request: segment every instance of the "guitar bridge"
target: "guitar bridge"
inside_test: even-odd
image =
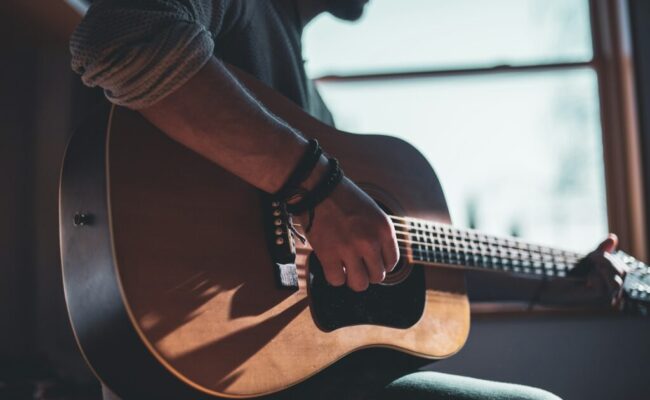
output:
[[[274,277],[279,288],[293,290],[298,290],[298,277],[297,268],[295,263],[296,255],[296,249],[294,239],[290,228],[291,224],[291,217],[287,212],[282,203],[269,194],[263,193],[261,197],[264,231],[267,241],[267,245],[272,261],[272,267],[274,270]]]

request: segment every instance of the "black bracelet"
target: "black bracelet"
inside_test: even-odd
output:
[[[283,201],[294,195],[300,184],[309,177],[319,160],[322,154],[322,149],[316,139],[309,139],[307,148],[289,177],[280,190],[277,191],[273,196]]]
[[[286,206],[287,211],[292,214],[300,214],[306,211],[310,211],[310,227],[313,216],[313,212],[314,208],[330,195],[335,188],[341,181],[344,175],[336,158],[329,158],[329,168],[327,173],[311,191],[306,191],[300,199],[296,203],[288,204]]]

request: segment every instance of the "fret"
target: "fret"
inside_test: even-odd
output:
[[[566,276],[571,267],[577,263],[581,256],[576,253],[527,243],[513,238],[506,238],[484,234],[477,231],[457,228],[452,226],[409,218],[405,218],[404,224],[396,224],[398,228],[398,234],[406,236],[413,261],[419,262],[499,271],[537,276],[558,277]]]

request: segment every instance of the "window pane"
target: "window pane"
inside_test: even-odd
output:
[[[582,251],[591,249],[607,232],[604,178],[596,76],[590,68],[559,72],[509,74],[456,78],[426,78],[355,82],[321,82],[318,87],[334,115],[340,129],[355,132],[376,133],[389,132],[414,144],[429,159],[442,181],[454,223],[466,227],[473,220],[477,228],[495,234],[516,234],[539,243]]]
[[[322,15],[305,29],[304,43],[308,74],[313,77],[329,74],[347,74],[429,69],[442,69],[462,67],[485,67],[507,64],[513,65],[590,60],[592,56],[588,0],[370,0],[364,18],[358,23],[341,22],[328,15]]]

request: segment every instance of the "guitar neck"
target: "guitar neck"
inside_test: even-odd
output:
[[[490,235],[471,229],[460,228],[445,224],[407,217],[391,217],[395,225],[400,248],[411,262],[425,265],[454,267],[504,272],[536,278],[567,277],[568,272],[577,264],[584,255],[579,253],[532,244],[515,238],[507,238]]]

